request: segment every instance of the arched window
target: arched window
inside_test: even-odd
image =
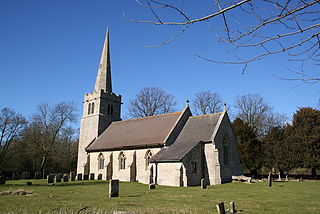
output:
[[[126,159],[124,154],[122,151],[119,155],[119,170],[125,170],[125,159]]]
[[[103,155],[101,152],[98,157],[98,168],[99,170],[104,169],[104,160],[105,160]]]
[[[152,157],[153,156],[151,151],[149,149],[146,153],[145,158],[145,169],[146,171],[150,163],[150,160]]]
[[[223,140],[223,162],[226,166],[227,165],[229,164],[228,155],[229,152],[228,149],[226,136]]]
[[[91,113],[94,113],[94,106],[95,106],[93,101],[91,108]]]
[[[88,114],[92,113],[91,112],[91,103],[89,103],[88,106]]]

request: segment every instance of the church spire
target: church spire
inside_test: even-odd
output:
[[[100,61],[97,77],[95,87],[95,91],[99,92],[102,90],[104,90],[106,92],[112,92],[111,73],[110,55],[109,40],[109,30],[107,27],[106,35]]]

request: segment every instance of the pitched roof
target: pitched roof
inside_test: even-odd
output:
[[[160,115],[128,120],[113,122],[111,124],[95,141],[86,148],[86,151],[90,152],[95,151],[102,151],[143,147],[143,146],[148,147],[163,145],[168,135],[169,135],[182,114],[183,114],[183,111],[178,112]]]
[[[189,117],[188,121],[182,130],[176,141],[169,147],[163,149],[157,153],[155,155],[151,160],[151,162],[179,161],[195,146],[200,142],[206,142],[210,141],[220,117],[223,116],[223,112],[220,113]]]

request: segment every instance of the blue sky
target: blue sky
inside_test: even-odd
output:
[[[111,61],[114,92],[123,96],[122,116],[126,114],[128,101],[144,87],[154,86],[159,87],[175,96],[178,102],[177,111],[185,106],[185,99],[191,99],[195,93],[204,90],[217,91],[230,106],[234,102],[235,96],[252,93],[261,95],[277,112],[287,114],[290,118],[299,106],[307,106],[316,107],[319,99],[319,84],[301,84],[297,82],[280,80],[274,76],[288,76],[293,75],[286,69],[293,65],[289,65],[285,56],[279,55],[251,64],[243,76],[241,66],[210,63],[199,58],[193,54],[200,54],[206,57],[217,58],[227,55],[225,44],[215,42],[212,33],[205,24],[194,25],[181,37],[171,44],[157,48],[147,48],[142,45],[152,45],[170,38],[177,29],[167,26],[161,27],[145,24],[138,24],[127,21],[122,14],[122,10],[129,16],[137,19],[149,17],[150,11],[138,6],[134,0],[113,1],[109,0],[57,0],[53,1],[45,0],[0,0],[0,57],[1,91],[0,108],[9,107],[27,116],[35,110],[36,105],[45,102],[53,104],[63,101],[70,101],[75,102],[79,110],[79,118],[82,113],[82,105],[83,95],[93,90],[106,28],[108,25],[110,30]]]

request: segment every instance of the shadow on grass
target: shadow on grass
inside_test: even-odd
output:
[[[103,184],[107,184],[110,182],[106,181],[78,181],[74,182],[64,182],[51,184],[45,183],[34,183],[29,187],[34,186],[48,186],[57,187],[62,186],[60,187],[71,186],[77,186],[90,185]],[[8,183],[4,185],[1,186],[5,187],[15,187],[28,186],[27,183],[28,182],[22,183],[16,183],[12,184]]]

